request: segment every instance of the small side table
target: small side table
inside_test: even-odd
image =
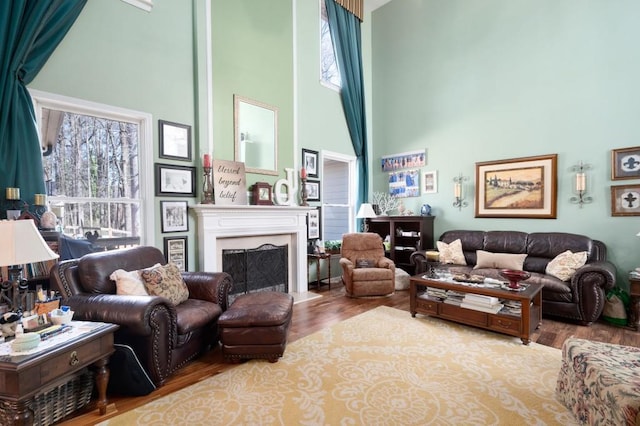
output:
[[[328,270],[328,285],[331,290],[331,253],[315,253],[313,254],[308,254],[308,264],[311,264],[314,260],[316,263],[316,287],[319,289],[321,285],[320,272],[320,266],[321,260],[328,260],[327,266]]]
[[[640,330],[640,279],[629,278],[630,286],[630,291],[631,301],[629,311],[629,321],[628,323],[630,327],[635,328],[636,331]]]

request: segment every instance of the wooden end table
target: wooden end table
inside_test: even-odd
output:
[[[93,366],[96,372],[95,379],[98,395],[97,405],[102,416],[106,413],[107,403],[106,394],[109,376],[108,359],[114,351],[113,341],[114,333],[119,326],[113,324],[94,322],[73,322],[74,330],[54,337],[51,342],[45,341],[41,342],[39,347],[40,351],[32,354],[20,355],[4,354],[0,355],[0,398],[9,409],[5,416],[14,425],[32,425],[34,421],[34,413],[30,407],[32,400],[45,390],[57,384],[65,383],[65,378],[69,378],[85,367]],[[10,345],[9,341],[3,345]]]
[[[630,286],[630,292],[631,300],[629,310],[629,326],[633,328],[637,331],[640,330],[640,279],[629,278]]]
[[[316,262],[316,287],[319,289],[323,281],[320,278],[320,260],[328,260],[327,264],[328,272],[328,285],[331,290],[331,261],[332,253],[316,253],[312,254],[308,254],[308,263]]]

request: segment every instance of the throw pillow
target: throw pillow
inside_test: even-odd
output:
[[[376,266],[376,261],[372,259],[357,259],[356,262],[356,268],[372,268]]]
[[[145,287],[150,295],[155,295],[165,297],[173,304],[177,305],[188,299],[189,295],[188,289],[181,275],[179,268],[173,262],[166,265],[157,264],[149,268],[143,269],[140,274]]]
[[[456,239],[449,244],[439,241],[436,243],[438,248],[439,256],[439,260],[441,263],[450,264],[466,265],[466,262],[462,248],[462,244],[460,239]]]
[[[477,258],[475,268],[473,269],[484,268],[522,270],[525,259],[528,255],[526,254],[496,253],[489,252],[481,250],[476,251]]]
[[[585,251],[573,253],[569,250],[568,250],[558,255],[547,264],[545,272],[563,281],[567,281],[570,280],[578,268],[582,267],[586,263],[587,257],[587,252]]]
[[[121,295],[149,295],[140,276],[140,271],[126,271],[122,269],[118,269],[110,275],[110,279],[116,282],[116,294]]]

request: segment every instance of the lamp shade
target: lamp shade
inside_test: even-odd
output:
[[[0,266],[8,266],[25,264],[57,259],[59,256],[51,250],[42,237],[35,225],[33,220],[24,220],[0,221]]]
[[[356,216],[356,218],[372,218],[377,217],[377,216],[374,211],[372,205],[369,203],[362,203],[360,207]]]

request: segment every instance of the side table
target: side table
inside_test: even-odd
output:
[[[328,260],[327,264],[328,272],[328,285],[331,290],[331,260],[332,254],[328,253],[316,253],[312,254],[308,254],[308,264],[311,264],[314,260],[316,263],[316,287],[319,289],[321,285],[320,272],[320,261],[324,259],[324,260]]]
[[[628,323],[630,327],[635,328],[636,331],[640,330],[640,279],[629,278],[630,286],[630,291],[631,301],[629,311],[629,321]]]
[[[71,322],[78,329],[52,338],[50,345],[41,342],[39,351],[33,353],[0,355],[0,395],[0,406],[4,407],[0,414],[0,424],[21,425],[33,425],[38,413],[34,413],[32,407],[36,399],[47,390],[64,383],[85,367],[94,366],[98,398],[97,405],[100,415],[105,415],[107,407],[107,399],[106,392],[109,378],[108,359],[114,351],[113,341],[115,332],[119,326],[113,324],[94,322]],[[69,337],[64,335],[72,333]]]

